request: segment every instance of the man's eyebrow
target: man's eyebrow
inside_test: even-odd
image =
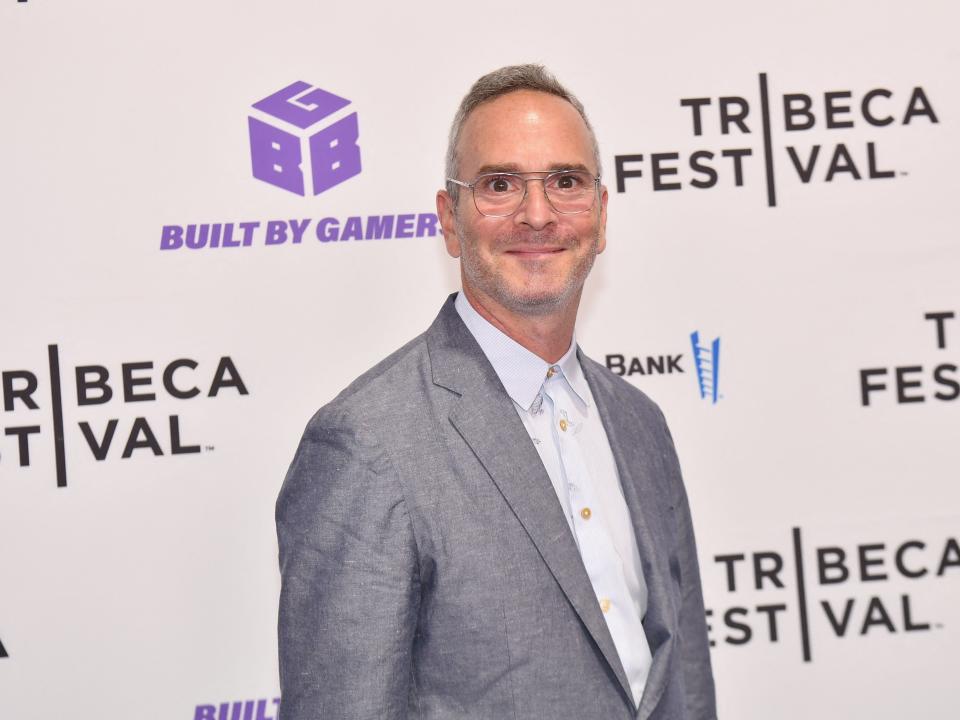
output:
[[[489,164],[481,166],[475,174],[480,175],[494,173],[516,173],[520,172],[520,165],[509,163],[503,164]]]
[[[569,170],[586,172],[592,174],[592,172],[584,163],[575,162],[569,163],[554,163],[546,168],[542,168],[535,170],[524,171],[516,163],[509,163],[487,164],[480,167],[477,171],[476,176],[487,174],[496,173],[548,172],[555,172],[563,170]]]
[[[556,163],[549,166],[548,170],[551,172],[555,172],[563,170],[581,171],[593,174],[587,167],[587,166],[581,163]]]

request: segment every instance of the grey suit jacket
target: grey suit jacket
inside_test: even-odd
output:
[[[364,374],[310,420],[276,502],[282,583],[279,624],[281,720],[397,719],[706,720],[715,717],[715,700],[697,558],[689,509],[673,444],[661,412],[644,394],[587,357],[579,357],[610,441],[633,522],[650,598],[643,624],[654,657],[639,710],[634,706],[625,674],[552,484],[520,419],[494,371],[454,309],[451,296],[428,331]]]

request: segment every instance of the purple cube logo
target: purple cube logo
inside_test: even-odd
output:
[[[344,111],[351,101],[299,80],[252,105],[269,120],[265,121],[251,115],[248,119],[253,177],[300,195],[317,195],[361,172],[361,164],[357,113]]]

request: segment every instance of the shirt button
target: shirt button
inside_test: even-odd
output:
[[[600,607],[603,613],[607,613],[610,609],[612,604],[609,598],[603,597],[600,601]]]
[[[559,372],[559,368],[556,366],[551,366],[548,370],[546,375],[547,379],[552,377]]]
[[[581,517],[585,520],[589,520],[592,516],[592,512],[589,507],[584,507],[580,512]]]
[[[559,422],[559,426],[561,430],[565,432],[568,428],[568,421],[565,419],[561,419]]]

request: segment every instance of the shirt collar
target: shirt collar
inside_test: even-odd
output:
[[[518,343],[494,326],[475,310],[463,292],[459,292],[455,301],[455,308],[468,329],[477,341],[512,400],[525,410],[530,408],[541,389],[551,365],[535,354]],[[574,337],[568,350],[555,365],[559,367],[571,390],[584,405],[589,405],[589,390],[577,356],[577,345]]]

